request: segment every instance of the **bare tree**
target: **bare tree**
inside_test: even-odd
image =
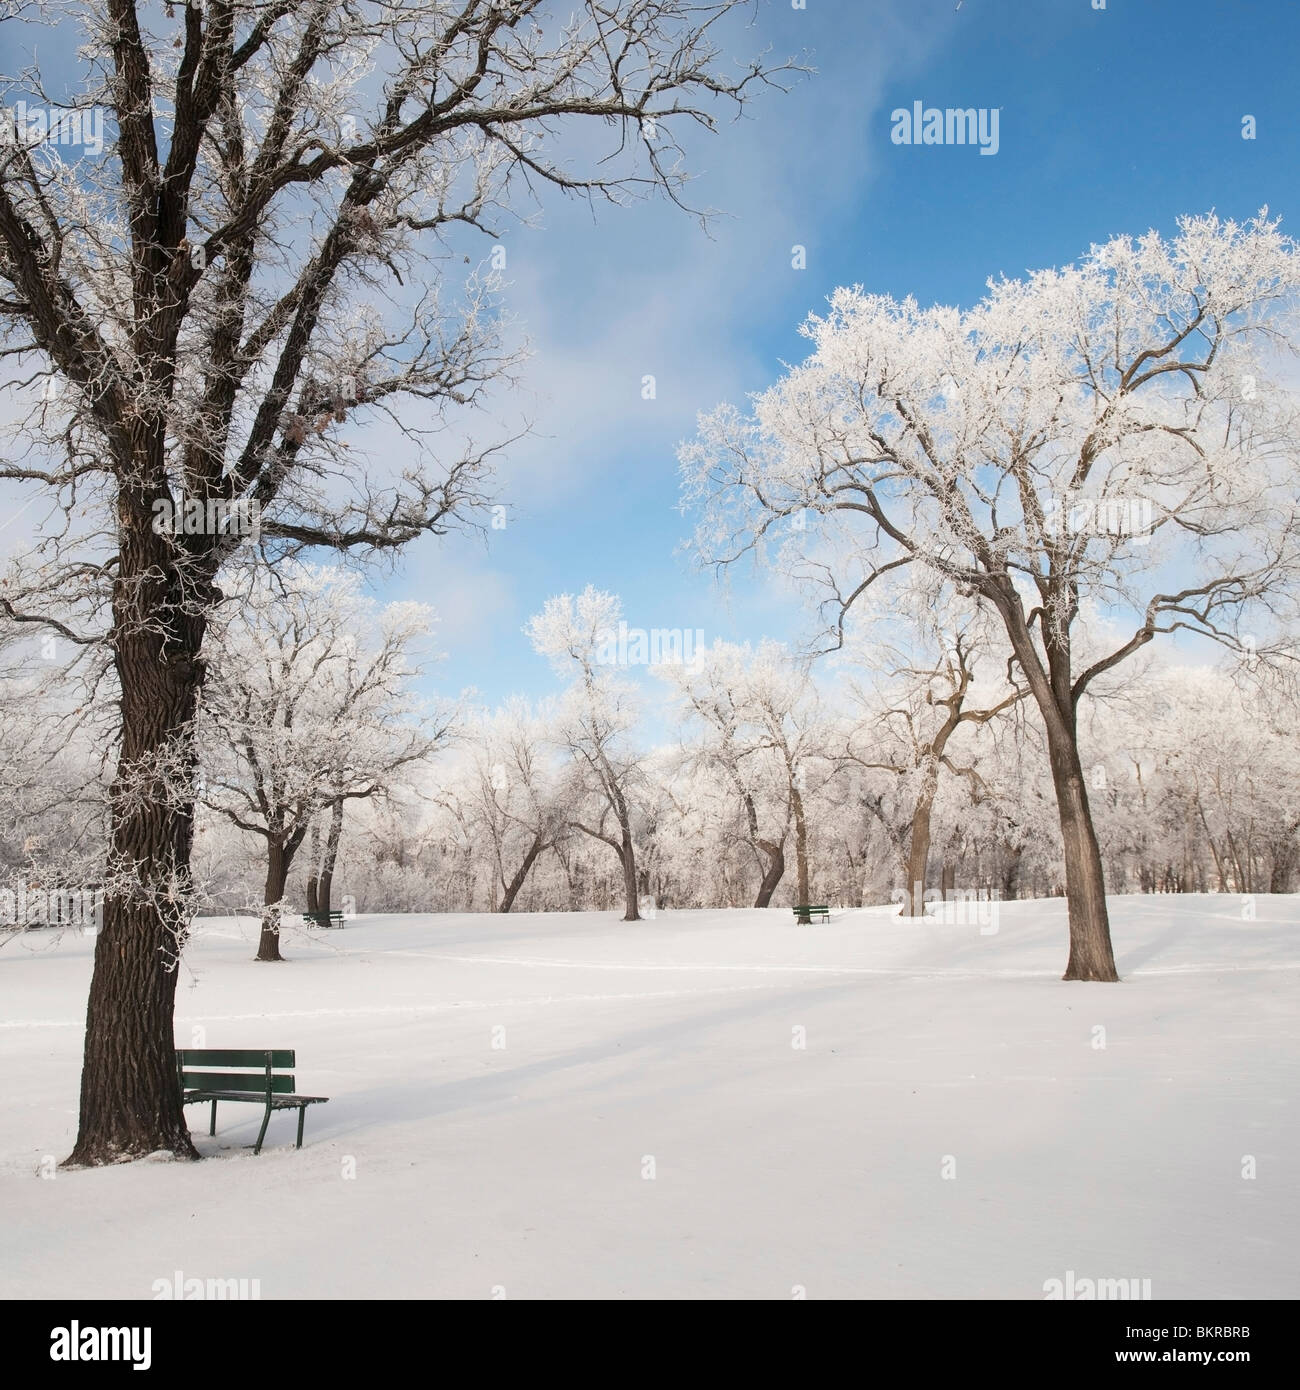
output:
[[[659,669],[703,733],[702,741],[692,750],[693,760],[719,772],[741,804],[747,841],[759,863],[760,880],[753,907],[766,908],[786,872],[785,851],[794,809],[787,778],[783,780],[784,797],[765,797],[771,760],[765,766],[746,708],[749,663],[754,659],[751,649],[717,641],[699,654],[692,664],[667,665]]]
[[[631,690],[601,659],[622,614],[619,598],[588,586],[580,595],[555,595],[525,628],[536,650],[550,659],[556,670],[573,678],[558,711],[556,738],[570,755],[570,775],[564,793],[570,803],[569,825],[610,847],[619,858],[624,881],[625,921],[639,921],[638,886],[634,825],[635,793],[642,779],[640,759],[629,739],[638,712]]]
[[[421,717],[409,690],[418,669],[411,660],[411,646],[428,629],[433,614],[418,604],[395,604],[383,612],[357,594],[355,576],[283,565],[274,574],[256,569],[239,608],[223,623],[210,662],[200,721],[202,801],[242,830],[265,841],[267,860],[258,961],[279,961],[283,901],[291,865],[312,823],[324,807],[332,812],[326,855],[331,877],[346,801],[383,795],[395,781],[447,743],[455,710],[448,706]]]
[[[896,686],[896,697],[880,709],[873,701],[866,704],[866,717],[851,733],[848,751],[850,761],[869,770],[882,770],[908,783],[911,803],[906,836],[897,836],[905,877],[902,916],[924,917],[932,816],[942,771],[967,778],[976,797],[980,794],[980,773],[972,766],[959,764],[949,753],[950,742],[963,724],[985,724],[1010,708],[1028,692],[1016,687],[991,706],[981,708],[968,705],[981,639],[964,628],[954,632],[947,652],[934,663],[910,666],[901,656],[890,664],[888,675]],[[883,749],[880,734],[882,724],[887,731]]]
[[[539,856],[552,847],[565,828],[564,810],[560,803],[555,773],[547,753],[549,716],[544,712],[536,715],[522,700],[508,700],[493,716],[483,715],[465,728],[465,740],[471,751],[465,778],[464,800],[479,836],[490,846],[493,876],[501,892],[494,910],[509,913]]]

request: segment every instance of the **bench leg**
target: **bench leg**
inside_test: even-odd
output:
[[[211,1103],[210,1130],[209,1135],[214,1137],[216,1129],[217,1101],[214,1099]]]
[[[306,1106],[299,1106],[296,1149],[301,1149],[302,1145]]]
[[[254,1150],[255,1155],[259,1154],[261,1149],[272,1111],[271,1107],[269,1104],[265,1111],[261,1129]]]

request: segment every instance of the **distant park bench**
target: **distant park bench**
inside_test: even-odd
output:
[[[340,911],[317,911],[303,913],[304,920],[310,925],[321,928],[329,928],[336,927],[340,929],[344,929],[344,914]]]
[[[796,906],[792,908],[797,924],[801,917],[806,916],[810,919],[819,918],[823,921],[829,921],[829,909],[827,905],[813,905],[809,906]]]
[[[175,1052],[183,1105],[205,1100],[212,1103],[209,1135],[215,1135],[217,1103],[222,1100],[265,1105],[265,1113],[253,1153],[260,1153],[272,1110],[297,1108],[298,1112],[297,1147],[301,1149],[306,1106],[326,1102],[329,1098],[294,1094],[295,1082],[293,1075],[283,1069],[293,1069],[296,1053],[292,1050],[186,1050]]]

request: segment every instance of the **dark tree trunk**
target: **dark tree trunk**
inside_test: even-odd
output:
[[[1077,696],[1072,681],[1069,631],[1059,632],[1043,621],[1047,668],[1042,664],[1025,621],[1021,604],[1008,578],[986,591],[1002,615],[1017,659],[1043,717],[1064,847],[1070,947],[1064,980],[1118,982],[1111,941],[1102,860],[1092,820],[1077,744]]]
[[[790,788],[791,806],[795,828],[796,868],[799,900],[795,907],[802,906],[805,910],[799,913],[796,920],[800,924],[810,924],[811,918],[806,909],[810,904],[810,882],[807,849],[807,832],[805,814],[801,793],[792,780]]]
[[[1070,932],[1070,951],[1064,980],[1114,982],[1118,980],[1110,936],[1101,853],[1092,823],[1083,772],[1072,730],[1054,730],[1048,720],[1049,757],[1058,804],[1064,852]]]
[[[505,891],[499,911],[506,913],[511,911],[513,904],[527,877],[535,861],[545,846],[543,835],[539,832],[532,843],[521,865],[508,885],[505,885]]]
[[[331,912],[332,898],[332,885],[343,824],[344,810],[344,801],[340,799],[332,803],[330,827],[326,839],[325,856],[318,884],[318,910],[322,912]]]
[[[641,920],[638,908],[637,878],[634,847],[629,833],[625,827],[620,856],[623,870],[626,905],[624,921],[632,922]]]
[[[306,828],[304,824],[286,834],[282,831],[268,839],[268,855],[264,894],[264,905],[258,951],[255,960],[267,962],[283,961],[279,946],[283,899],[291,865],[305,835]]]
[[[189,866],[193,835],[193,721],[204,675],[200,649],[206,622],[196,611],[212,594],[181,586],[164,543],[151,532],[144,501],[120,498],[119,576],[113,593],[113,657],[120,688],[121,743],[116,776],[110,794],[109,875],[88,998],[77,1141],[66,1162],[71,1166],[106,1164],[166,1150],[180,1157],[197,1158],[183,1110],[174,1057],[173,1014],[178,962],[188,925]],[[129,873],[140,885],[131,893],[116,885]]]
[[[1010,852],[1004,861],[1002,873],[1002,893],[1004,898],[1010,900],[1016,898],[1016,885],[1022,853],[1018,851]]]
[[[918,798],[913,814],[906,870],[907,874],[903,910],[899,915],[920,918],[925,916],[925,890],[931,841],[931,822],[933,795],[927,795],[923,792]]]
[[[784,845],[761,839],[755,842],[768,861],[754,904],[755,908],[767,908],[770,904],[771,899],[785,872]]]
[[[307,909],[310,914],[319,911],[318,885],[318,867],[320,860],[319,818],[314,817],[312,823],[310,849],[309,871],[306,883],[306,891]]]
[[[255,959],[264,962],[280,962],[283,958],[280,952],[280,921],[288,868],[284,845],[273,839],[268,841],[268,859],[264,895],[264,908],[262,916],[259,946]]]

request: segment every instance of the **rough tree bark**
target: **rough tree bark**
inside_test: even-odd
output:
[[[184,587],[149,524],[150,511],[139,498],[120,498],[121,562],[113,597],[113,658],[121,689],[121,742],[117,772],[110,796],[110,874],[125,872],[139,881],[133,890],[106,893],[88,1001],[77,1141],[65,1164],[73,1166],[109,1163],[167,1150],[181,1157],[196,1158],[176,1081],[172,1020],[178,963],[187,925],[184,908],[193,835],[193,797],[182,793],[174,768],[196,765],[190,739],[204,672],[200,649],[206,624],[193,603],[184,603]],[[140,620],[143,613],[158,614],[162,621],[147,625]]]

